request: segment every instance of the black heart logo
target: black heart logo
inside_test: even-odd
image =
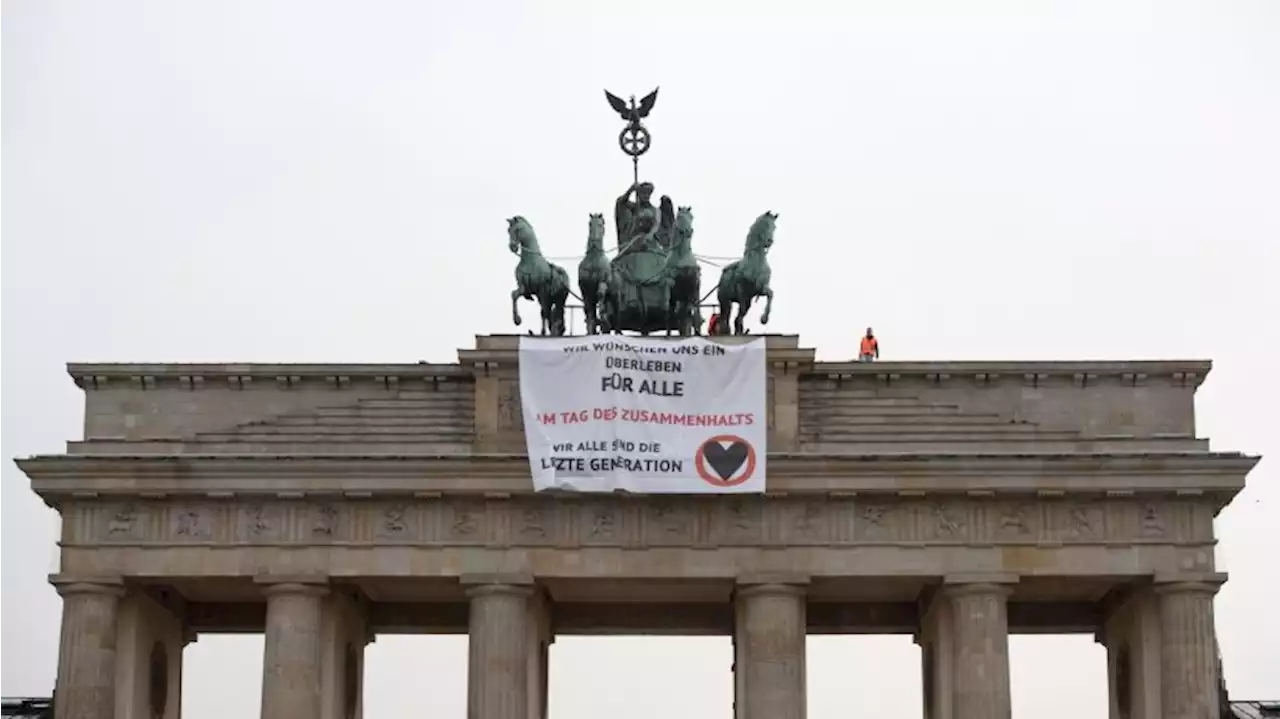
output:
[[[703,455],[719,477],[724,481],[728,481],[747,459],[749,452],[748,445],[740,441],[736,441],[726,447],[716,440],[710,440],[702,446]]]

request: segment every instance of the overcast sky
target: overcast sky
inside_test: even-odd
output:
[[[590,212],[608,212],[632,173],[614,142],[620,126],[600,90],[636,95],[662,85],[641,174],[696,214],[695,251],[734,257],[758,213],[777,211],[772,331],[797,333],[825,359],[851,357],[861,328],[874,324],[886,359],[1214,358],[1216,368],[1198,395],[1199,430],[1218,449],[1280,454],[1276,422],[1280,292],[1280,4],[1266,0],[1006,2],[467,2],[170,2],[5,0],[3,17],[3,455],[56,452],[79,434],[83,399],[63,370],[72,361],[448,361],[478,333],[508,332],[512,266],[504,218],[525,214],[550,255],[581,255]],[[560,639],[552,650],[552,718],[730,717],[729,639]],[[1218,521],[1220,563],[1232,573],[1216,607],[1230,690],[1239,697],[1280,698],[1279,483],[1271,460]],[[3,468],[3,695],[49,695],[55,672],[60,605],[44,578],[53,565],[56,520],[9,462]],[[907,637],[810,639],[810,718],[920,716],[919,652]],[[465,716],[465,638],[382,637],[368,649],[366,718]],[[1059,719],[1105,715],[1104,651],[1087,636],[1012,639],[1014,716]],[[186,651],[185,716],[196,719],[257,716],[261,677],[260,637],[203,637]]]

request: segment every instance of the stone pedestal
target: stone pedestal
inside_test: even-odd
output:
[[[262,719],[315,719],[321,715],[321,664],[324,599],[329,590],[323,584],[286,581],[277,583],[264,582],[264,593],[267,599],[261,713]]]
[[[114,719],[116,706],[118,617],[119,602],[124,593],[119,581],[78,581],[73,579],[53,578],[53,582],[63,599],[63,611],[57,677],[54,691],[55,719]]]
[[[950,605],[954,640],[952,698],[952,718],[957,719],[1009,719],[1011,715],[1008,644],[1007,598],[1011,590],[1003,584],[980,582],[948,585],[942,591]]]
[[[803,719],[806,715],[806,646],[807,624],[805,587],[797,584],[766,583],[741,585],[738,590],[735,605],[735,716],[739,719]]]
[[[530,661],[529,643],[531,638],[533,619],[529,604],[534,591],[530,585],[496,584],[473,585],[467,592],[470,602],[469,638],[468,719],[529,719]]]
[[[1218,672],[1213,606],[1213,599],[1218,589],[1217,583],[1200,581],[1177,581],[1156,585],[1161,639],[1161,656],[1162,716],[1166,719],[1220,719]]]

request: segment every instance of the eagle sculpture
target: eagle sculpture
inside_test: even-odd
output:
[[[605,90],[606,97],[614,110],[618,112],[623,119],[632,125],[639,125],[640,121],[648,116],[654,105],[658,94],[658,89],[656,89],[643,98],[637,106],[633,95],[629,104],[619,97]]]

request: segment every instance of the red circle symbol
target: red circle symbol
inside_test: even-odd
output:
[[[744,483],[753,476],[757,461],[755,448],[742,437],[734,435],[717,435],[706,440],[698,447],[695,457],[695,468],[700,478],[714,487],[733,487]]]

